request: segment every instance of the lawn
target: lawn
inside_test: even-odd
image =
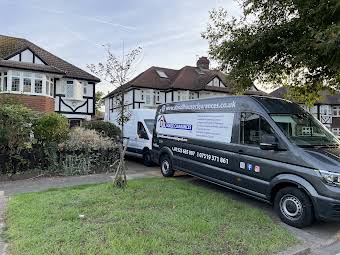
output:
[[[129,181],[128,186],[125,190],[113,189],[109,183],[97,185],[88,185],[72,188],[56,189],[38,193],[28,193],[15,196],[11,198],[8,204],[6,215],[7,228],[5,235],[9,243],[10,254],[149,254],[265,254],[284,249],[298,241],[281,226],[273,222],[272,219],[259,210],[228,198],[225,193],[216,191],[190,183],[187,179],[173,178],[154,178]]]

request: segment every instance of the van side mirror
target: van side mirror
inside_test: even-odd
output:
[[[278,141],[275,135],[269,134],[265,134],[261,136],[260,147],[260,149],[265,150],[278,150]]]

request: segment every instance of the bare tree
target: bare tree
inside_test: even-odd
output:
[[[116,169],[113,180],[115,186],[120,187],[125,187],[127,182],[126,177],[126,167],[124,158],[126,150],[128,144],[128,140],[124,140],[124,124],[129,120],[130,116],[129,111],[125,109],[125,101],[124,97],[125,91],[125,85],[131,77],[133,67],[136,62],[137,58],[141,51],[140,47],[136,48],[125,54],[123,46],[123,52],[121,57],[117,57],[112,51],[110,45],[104,45],[107,54],[107,58],[104,63],[92,64],[88,65],[89,69],[103,80],[113,85],[116,90],[117,88],[118,94],[115,98],[116,104],[118,109],[117,116],[117,121],[121,129],[121,134],[119,146],[120,158],[114,163],[114,167],[117,163],[118,165]]]

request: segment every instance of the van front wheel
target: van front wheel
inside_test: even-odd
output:
[[[309,198],[306,193],[297,188],[293,187],[287,187],[280,190],[277,194],[275,198],[274,205],[275,209],[281,220],[287,224],[298,228],[302,228],[311,225],[314,219],[313,208],[312,204]]]
[[[167,155],[163,155],[160,160],[160,164],[161,172],[164,177],[172,177],[174,175],[174,171],[172,167],[172,162],[169,156]]]

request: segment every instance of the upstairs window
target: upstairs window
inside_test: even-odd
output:
[[[44,65],[44,62],[36,55],[30,50],[28,49],[25,50],[17,54],[10,58],[9,59],[9,60],[23,62],[29,63],[40,64]]]
[[[340,117],[340,106],[333,106],[332,110],[333,108],[333,117]]]
[[[84,82],[84,83],[77,80],[70,80],[66,81],[65,93],[65,97],[68,98],[75,100],[82,100],[84,95],[84,88],[83,84],[87,84]]]
[[[73,98],[74,96],[73,81],[67,81],[66,85],[66,89],[65,96],[68,98]]]

